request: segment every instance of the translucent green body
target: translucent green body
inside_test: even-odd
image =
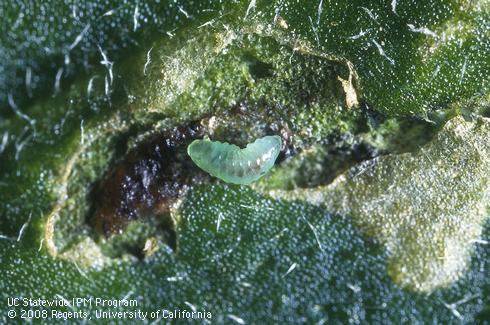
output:
[[[257,180],[268,172],[269,169],[273,166],[282,146],[282,142],[280,136],[266,136],[255,141],[249,144],[243,149],[235,145],[207,140],[194,140],[188,147],[187,152],[196,165],[213,176],[219,178],[228,183],[241,184],[249,184]]]

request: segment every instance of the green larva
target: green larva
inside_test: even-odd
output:
[[[189,155],[196,165],[213,176],[221,179],[226,182],[237,184],[249,184],[257,180],[264,175],[273,166],[282,146],[282,142],[280,136],[267,136],[256,140],[242,149],[235,145],[207,140],[195,140],[188,146],[187,151]]]

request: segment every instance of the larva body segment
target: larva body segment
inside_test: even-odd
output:
[[[242,149],[235,145],[221,142],[215,142],[208,140],[195,140],[188,146],[187,151],[189,155],[196,165],[213,176],[221,179],[226,182],[245,185],[254,182],[264,175],[273,166],[282,146],[282,142],[280,136],[266,136],[248,144],[245,148]]]

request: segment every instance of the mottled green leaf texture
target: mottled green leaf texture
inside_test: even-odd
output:
[[[490,188],[490,172],[489,149],[490,121],[485,118],[475,122],[467,122],[460,118],[454,118],[447,123],[432,142],[415,153],[379,157],[365,162],[340,176],[330,185],[313,189],[283,192],[285,196],[302,199],[315,204],[322,204],[332,211],[351,216],[354,222],[369,235],[381,240],[390,252],[388,271],[396,283],[420,291],[430,292],[435,288],[446,285],[463,275],[475,245],[479,243],[483,227],[488,215]]]
[[[388,278],[384,265],[385,253],[379,245],[363,239],[347,220],[311,206],[277,201],[255,194],[252,190],[235,187],[214,186],[199,188],[192,192],[182,210],[182,220],[179,228],[178,253],[165,249],[141,263],[124,262],[108,266],[101,270],[79,270],[71,263],[53,260],[34,250],[24,249],[17,244],[2,241],[2,249],[10,252],[2,256],[1,267],[3,283],[2,300],[10,293],[21,296],[66,297],[77,296],[119,298],[129,295],[139,300],[146,311],[156,307],[189,309],[185,302],[213,313],[213,321],[229,323],[231,314],[249,323],[328,321],[335,322],[421,321],[427,319],[444,322],[453,319],[453,313],[445,306],[467,296],[468,301],[456,307],[461,314],[475,314],[482,299],[481,284],[486,282],[484,273],[478,270],[489,268],[488,251],[481,249],[473,264],[475,271],[469,273],[449,290],[436,292],[430,296],[405,293]],[[39,286],[40,282],[50,285]]]
[[[10,319],[8,297],[69,301],[74,298],[137,299],[136,307],[58,306],[59,311],[86,311],[98,323],[134,324],[130,318],[96,319],[96,311],[204,310],[212,314],[209,320],[172,319],[169,323],[266,324],[390,324],[407,323],[490,324],[490,90],[490,5],[488,0],[311,0],[245,0],[241,1],[187,0],[130,1],[126,0],[49,1],[0,0],[0,289],[0,324],[20,321],[21,313]],[[57,320],[36,318],[32,322],[51,323]],[[50,314],[52,307],[39,308]]]

